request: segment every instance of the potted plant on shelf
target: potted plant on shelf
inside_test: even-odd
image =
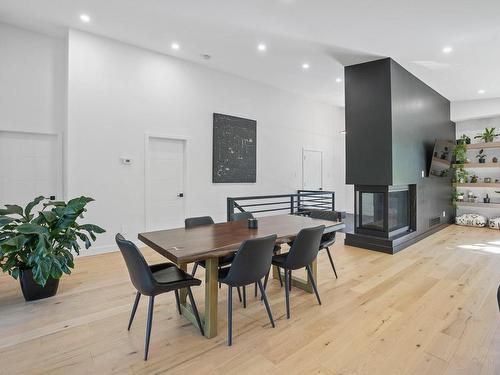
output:
[[[472,143],[471,142],[471,141],[470,137],[469,137],[464,134],[456,141],[457,146],[458,145],[466,144],[465,145]]]
[[[453,152],[453,156],[456,164],[465,164],[467,161],[467,147],[465,141],[459,143],[454,147]],[[464,136],[461,137],[462,141]]]
[[[453,177],[454,182],[461,184],[466,183],[468,178],[468,172],[464,169],[462,165],[461,165],[454,169],[454,179]]]
[[[495,127],[491,127],[493,128],[485,128],[485,131],[481,134],[474,137],[476,139],[480,139],[486,143],[491,142],[493,142],[496,137],[500,135],[495,133]]]
[[[486,159],[486,155],[487,156],[484,152],[484,149],[481,149],[476,156],[476,158],[478,158],[479,163],[485,163]]]
[[[0,209],[0,266],[3,272],[7,272],[15,279],[19,278],[24,297],[27,301],[50,297],[57,293],[59,281],[63,274],[70,274],[74,264],[74,259],[72,251],[79,255],[81,240],[87,250],[91,245],[91,241],[96,241],[96,234],[105,233],[104,229],[92,224],[77,224],[77,219],[82,218],[87,204],[94,199],[82,196],[66,202],[58,201],[51,201],[45,197],[41,196],[36,198],[24,208],[17,205],[5,205],[6,209]],[[41,205],[41,210],[33,214],[34,209]]]
[[[473,175],[470,180],[470,183],[477,183],[478,181],[478,177],[477,175]]]

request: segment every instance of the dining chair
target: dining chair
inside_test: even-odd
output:
[[[233,213],[230,217],[230,221],[241,221],[251,219],[255,218],[254,217],[254,216],[251,212],[247,212],[243,211],[245,212],[241,212]],[[243,300],[243,307],[246,308],[246,287],[243,287],[243,296],[241,299],[241,295],[239,287],[238,290],[238,295],[240,299],[240,303],[242,298]],[[274,253],[278,253],[281,249],[280,245],[276,244],[275,243],[274,249]],[[256,282],[254,288],[254,296],[257,297],[258,290],[258,286]],[[280,282],[281,284],[281,280],[280,278]]]
[[[266,275],[270,268],[273,255],[274,246],[277,236],[271,235],[265,237],[247,240],[242,243],[237,251],[230,267],[220,269],[218,278],[220,282],[228,286],[228,297],[227,301],[228,305],[228,335],[227,342],[228,346],[232,346],[232,292],[234,287],[244,287],[256,282],[260,290],[267,313],[272,327],[275,328],[273,317],[261,279]]]
[[[209,216],[202,216],[198,217],[185,218],[185,229],[189,229],[209,225],[213,225],[214,223],[213,219]],[[234,255],[224,256],[219,258],[219,268],[227,266],[231,264]],[[205,268],[206,264],[204,260],[195,262],[191,275],[194,277],[196,273],[198,266]]]
[[[325,226],[320,224],[320,226],[303,229],[297,235],[288,253],[274,255],[272,261],[272,265],[278,267],[278,273],[282,267],[284,271],[285,287],[286,311],[288,320],[290,317],[290,304],[289,300],[290,286],[292,282],[291,271],[303,268],[305,268],[311,283],[318,302],[321,306],[321,302],[316,283],[314,279],[311,267],[312,262],[316,259],[319,250],[319,246]],[[267,284],[265,282],[264,289]]]
[[[330,262],[334,273],[336,278],[338,277],[336,270],[331,253],[329,247],[335,243],[336,237],[336,232],[332,232],[330,233],[323,233],[321,240],[319,250],[326,250]],[[338,221],[340,217],[340,213],[333,211],[324,211],[316,210],[311,212],[310,217],[312,218],[333,221]]]
[[[203,326],[201,322],[191,289],[191,287],[200,285],[201,281],[192,277],[172,263],[165,263],[152,265],[148,265],[146,261],[135,244],[125,239],[122,235],[118,233],[115,238],[117,244],[125,261],[131,281],[137,291],[127,329],[130,331],[131,326],[134,319],[141,295],[149,296],[149,302],[146,331],[144,361],[146,361],[148,356],[153,314],[155,296],[169,292],[174,291],[175,295],[178,312],[181,313],[179,294],[179,289],[186,288],[190,303],[198,325],[201,334],[204,335]]]

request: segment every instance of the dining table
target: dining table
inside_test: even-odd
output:
[[[258,227],[250,229],[246,220],[225,222],[191,228],[181,228],[153,231],[138,234],[138,239],[155,251],[162,255],[185,271],[189,263],[200,261],[205,261],[205,307],[201,317],[205,335],[208,339],[217,336],[218,310],[218,258],[227,255],[234,254],[245,240],[277,234],[277,244],[290,243],[302,229],[321,225],[325,226],[324,233],[334,232],[345,228],[345,224],[340,221],[332,221],[320,219],[314,219],[307,216],[289,214],[283,215],[262,216],[258,218]],[[180,290],[181,314],[197,327],[196,320],[191,307],[187,301],[187,290]],[[313,292],[312,285],[309,279],[303,279],[293,276],[292,285],[311,293]],[[317,280],[317,264],[316,259],[312,265],[313,277]],[[273,266],[273,277],[278,278],[280,270]]]

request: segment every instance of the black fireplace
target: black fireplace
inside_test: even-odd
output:
[[[395,186],[377,186],[355,185],[355,233],[386,238],[391,238],[400,235],[407,234],[415,230],[415,185]]]

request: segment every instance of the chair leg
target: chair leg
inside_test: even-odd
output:
[[[266,310],[268,314],[269,319],[273,328],[275,327],[275,325],[270,307],[268,302],[266,293],[261,281],[259,279],[258,284],[265,306]]]
[[[195,261],[195,263],[192,270],[191,276],[193,276],[194,277],[196,273],[198,266],[198,265]]]
[[[254,297],[257,297],[257,283],[255,283],[254,286]]]
[[[204,336],[204,331],[203,327],[198,311],[192,292],[190,287],[187,287],[188,295],[192,309],[196,319],[198,325],[202,336]]]
[[[149,346],[150,340],[151,330],[153,317],[154,303],[154,296],[150,296],[149,303],[146,332],[145,345],[145,349],[144,360],[146,361],[148,357]]]
[[[133,306],[127,330],[130,331],[131,326],[136,313],[136,312],[141,295],[139,292],[137,292]]]
[[[221,289],[221,282],[218,282],[218,288]],[[221,270],[221,266],[219,266],[218,268],[219,272]]]
[[[242,287],[243,295],[243,307],[246,308],[246,286],[244,286]]]
[[[338,279],[337,273],[336,271],[332,257],[328,247],[327,246],[326,250],[332,267],[336,278]]]
[[[292,288],[292,270],[289,270],[289,289],[291,292]]]
[[[240,287],[237,287],[237,290],[240,304],[242,302],[242,298],[241,294]]]
[[[269,270],[264,279],[264,285],[263,283],[264,290],[266,289],[269,277],[270,271],[271,270]]]
[[[285,295],[286,309],[287,319],[290,319],[290,310],[289,295],[289,291],[290,291],[288,283],[289,283],[288,270],[286,269],[284,270],[285,282]]]
[[[181,308],[180,303],[179,294],[178,290],[174,290],[175,294],[176,303],[177,307],[178,313],[181,314]]]
[[[278,278],[280,283],[280,287],[283,287],[283,283],[281,273],[281,271],[279,267],[277,267],[278,273]]]
[[[227,308],[228,320],[227,318],[228,324],[228,328],[227,345],[230,346],[232,345],[232,287],[228,285],[228,298],[227,302],[228,304]]]
[[[314,280],[311,268],[311,266],[307,264],[306,269],[309,277],[314,291],[318,301],[319,305],[321,305],[321,302],[319,294],[317,288],[315,280]]]

